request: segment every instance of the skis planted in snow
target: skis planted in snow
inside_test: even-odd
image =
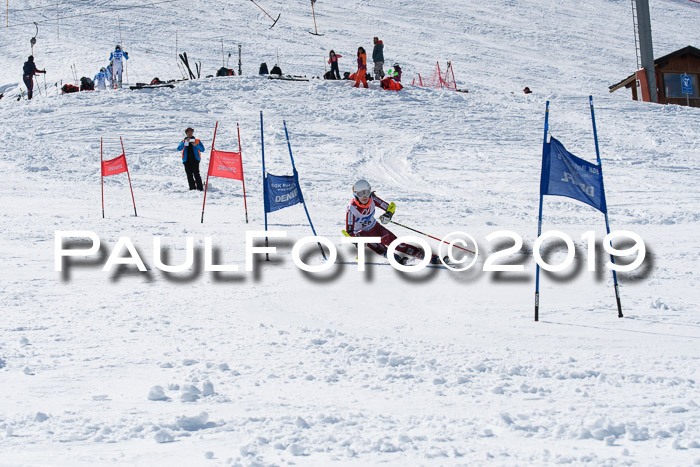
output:
[[[195,76],[191,70],[189,64],[186,52],[183,52],[183,53],[179,55],[181,60],[187,71],[189,73],[190,79],[196,79]]]

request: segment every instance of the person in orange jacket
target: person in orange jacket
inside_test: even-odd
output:
[[[366,76],[367,65],[366,67],[367,59],[365,50],[362,46],[358,48],[357,57],[358,69],[355,75],[355,83],[353,87],[359,87],[360,83],[362,83],[364,88],[368,88]]]

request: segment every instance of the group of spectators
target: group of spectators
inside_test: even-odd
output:
[[[387,89],[398,90],[402,88],[400,84],[402,70],[398,64],[394,64],[389,70],[388,74],[384,74],[384,43],[377,37],[373,37],[374,46],[372,54],[372,60],[374,64],[374,78],[380,81],[382,88]],[[364,47],[359,47],[357,53],[357,71],[348,78],[354,81],[353,87],[359,87],[361,83],[364,88],[368,88],[367,79],[367,55]],[[339,69],[338,60],[343,57],[330,50],[328,62],[331,66],[330,79],[341,79]]]

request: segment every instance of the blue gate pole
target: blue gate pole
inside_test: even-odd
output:
[[[603,180],[602,162],[600,158],[597,134],[592,96],[589,96],[589,101],[591,114],[597,161],[600,172],[603,199],[605,200],[605,192]],[[618,317],[621,318],[623,317],[618,281],[617,280],[616,272],[613,268],[612,272],[614,283],[614,287],[618,311]],[[610,234],[609,222],[608,217],[607,203],[605,203],[605,213],[604,211],[606,230],[607,234]],[[614,257],[611,253],[610,258],[612,264],[615,265]]]
[[[266,202],[267,198],[266,179],[265,163],[264,156],[264,147],[263,124],[263,112],[261,109],[260,114],[261,136],[262,160],[263,182],[264,213],[265,231],[267,232],[268,228]],[[265,246],[268,247],[268,236],[265,239]],[[266,253],[266,261],[269,261],[269,253]]]
[[[293,169],[294,176],[299,190],[301,195],[302,201],[303,206],[310,224],[314,236],[317,236],[316,232],[313,226],[305,201],[300,185],[298,178],[298,174],[296,170],[291,148],[291,146],[286,125],[286,121],[283,120],[284,130],[285,128],[285,134],[288,145],[289,153]],[[327,259],[324,251],[319,241],[318,245],[325,261]]]
[[[548,126],[549,106],[549,100],[546,103],[544,130],[544,135],[542,157],[542,162],[540,186],[539,208],[538,221],[538,233],[537,238],[539,238],[541,234],[542,219],[543,199],[542,188],[542,184],[544,173],[544,155],[547,143]],[[535,304],[535,322],[539,321],[539,278],[540,268],[538,263],[536,263],[536,281]]]

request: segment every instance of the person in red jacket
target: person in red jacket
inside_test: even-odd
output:
[[[365,50],[362,46],[358,48],[357,57],[358,69],[355,75],[355,83],[353,87],[359,87],[360,83],[362,83],[364,88],[368,88],[366,76],[367,65],[366,67],[367,59]]]
[[[330,64],[331,70],[330,69],[332,79],[340,80],[341,79],[339,71],[338,59],[342,58],[342,55],[338,55],[332,50],[330,50],[328,64]]]

